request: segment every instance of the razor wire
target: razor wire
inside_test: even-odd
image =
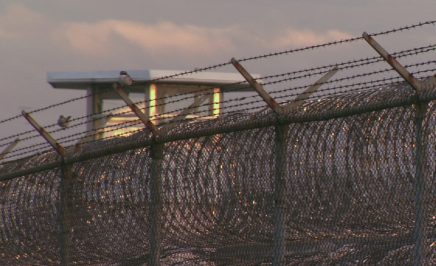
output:
[[[297,114],[290,111],[284,115],[301,119],[287,124],[286,149],[285,209],[286,247],[284,258],[286,264],[413,264],[413,236],[415,222],[416,106],[409,100],[415,96],[409,85],[395,76],[374,80],[358,80],[364,77],[386,73],[391,69],[380,69],[329,81],[332,87],[324,88],[325,94],[309,96]],[[274,225],[273,211],[275,204],[274,180],[276,158],[274,126],[260,126],[224,133],[212,133],[215,129],[255,120],[276,119],[267,113],[253,114],[250,104],[260,101],[257,96],[237,110],[223,109],[222,115],[215,119],[188,123],[190,119],[178,120],[167,134],[186,134],[210,128],[212,134],[164,142],[164,155],[162,159],[162,225],[161,262],[166,265],[248,265],[271,264],[273,251]],[[68,219],[74,221],[68,229],[68,238],[75,244],[71,247],[72,263],[85,265],[145,265],[151,255],[149,246],[150,172],[152,161],[151,144],[106,156],[92,158],[72,164],[74,177],[70,191]],[[59,264],[59,203],[60,170],[55,167],[50,170],[35,173],[0,182],[0,265]],[[423,236],[427,241],[424,257],[431,264],[436,263],[436,257],[430,249],[436,241],[435,197],[434,188],[435,165],[436,85],[433,80],[432,87],[425,90],[430,100],[423,122],[425,179],[429,194],[425,202],[427,231]],[[98,141],[85,141],[81,154],[94,150],[109,150],[121,143],[134,144],[151,138],[151,132],[144,130],[131,130],[135,134],[120,138],[105,138]],[[2,173],[27,169],[55,161],[59,158],[54,152],[45,152],[0,165]],[[276,99],[287,101],[308,86],[298,86],[272,92]],[[436,68],[420,69],[434,60],[408,64],[416,77],[424,77]],[[329,112],[344,113],[339,117],[305,121],[305,115],[310,114],[323,118]],[[376,110],[346,114],[349,108],[379,106]],[[80,136],[83,132],[62,137],[66,143]],[[339,82],[355,79],[359,82],[344,84]],[[413,27],[436,23],[431,21]],[[85,133],[99,133],[97,129]]]
[[[286,165],[290,170],[286,182],[286,204],[289,214],[286,220],[288,250],[285,255],[287,264],[400,263],[411,260],[412,244],[410,234],[413,227],[413,192],[414,110],[412,106],[404,106],[323,121],[291,124],[287,136],[289,157]],[[273,220],[271,214],[273,206],[274,130],[270,127],[188,139],[165,144],[163,179],[163,221],[162,264],[252,265],[271,262]],[[72,252],[75,264],[111,264],[146,263],[148,254],[148,190],[150,159],[148,146],[114,155],[76,163],[73,168],[78,178],[73,185],[73,218],[75,222],[71,229],[74,246]],[[36,264],[58,264],[57,246],[56,213],[58,171],[54,170],[0,183],[0,188],[5,196],[1,201],[3,210],[0,214],[4,224],[1,230],[0,261],[9,265]],[[307,107],[310,112],[322,114],[326,109],[340,109],[347,105],[362,105],[408,97],[414,93],[403,82],[383,89],[370,89],[362,93],[351,92],[308,102]],[[434,149],[435,104],[431,102],[425,120],[429,171],[426,175],[427,181],[434,185]],[[239,123],[252,116],[240,114],[220,117],[216,120],[190,124],[178,124],[174,131],[195,130],[213,124]],[[25,167],[50,160],[51,154],[31,157],[20,166]],[[89,149],[112,145],[117,140],[108,140],[100,143],[91,143]],[[144,131],[124,139],[134,142],[147,137]],[[429,200],[429,210],[433,210],[436,206]],[[428,239],[434,239],[432,230]]]

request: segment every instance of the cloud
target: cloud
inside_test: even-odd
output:
[[[66,24],[59,33],[62,33],[70,47],[76,51],[87,55],[102,56],[110,54],[111,51],[127,43],[128,44],[140,48],[145,54],[160,55],[172,55],[177,54],[202,56],[215,54],[219,51],[226,50],[226,51],[234,49],[232,42],[228,37],[233,34],[234,29],[228,28],[223,29],[202,27],[190,25],[180,25],[170,22],[165,22],[149,25],[133,21],[113,20],[105,20],[95,23],[81,23],[75,22]]]
[[[181,57],[204,56],[209,57],[223,55],[236,54],[246,50],[271,49],[282,49],[288,47],[304,46],[323,43],[329,41],[352,37],[349,33],[337,30],[329,30],[322,32],[317,32],[312,30],[286,29],[283,34],[276,32],[269,32],[269,36],[263,35],[250,34],[238,27],[215,28],[198,26],[186,24],[182,25],[167,21],[155,24],[147,24],[139,22],[126,20],[103,20],[93,23],[87,23],[73,22],[65,24],[58,33],[65,38],[67,45],[76,52],[85,55],[96,57],[110,56],[115,51],[125,50],[127,46],[138,48],[146,55],[158,57]]]
[[[67,21],[57,21],[47,15],[41,14],[21,4],[10,4],[0,16],[0,39],[13,48],[15,43],[32,44],[33,48],[42,47],[51,47],[69,56],[73,54],[79,58],[87,58],[91,60],[100,60],[104,58],[108,61],[128,60],[137,55],[144,58],[159,60],[181,61],[191,57],[195,61],[219,60],[218,58],[233,56],[240,54],[255,53],[260,50],[283,49],[290,47],[299,47],[327,42],[332,40],[348,38],[350,34],[342,31],[333,29],[324,31],[292,28],[261,33],[248,30],[238,26],[212,27],[189,24],[180,24],[170,21],[148,24],[141,21],[108,19],[91,22]]]
[[[330,30],[323,32],[317,32],[310,30],[289,29],[281,36],[275,38],[272,42],[273,46],[280,48],[292,46],[306,46],[324,43],[326,42],[343,39],[350,38],[353,36],[348,33],[342,31],[336,30]]]
[[[42,31],[48,27],[48,20],[42,15],[28,8],[23,5],[14,3],[8,6],[2,14],[0,14],[0,38],[5,39],[23,39],[36,36]]]

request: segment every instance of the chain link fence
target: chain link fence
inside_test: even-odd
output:
[[[268,110],[256,113],[233,113],[213,120],[178,124],[157,137],[146,130],[125,138],[92,143],[84,147],[83,151],[60,161],[56,153],[37,155],[3,164],[0,186],[0,265],[9,265],[334,265],[410,265],[417,261],[435,265],[436,230],[435,165],[436,85],[433,77],[428,80],[421,96],[417,99],[412,89],[404,82],[306,101],[298,110],[288,111],[281,119]]]

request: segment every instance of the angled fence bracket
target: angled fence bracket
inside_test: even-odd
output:
[[[20,139],[18,138],[16,139],[7,146],[0,154],[0,161],[3,160],[4,157],[13,150],[20,141]]]
[[[30,114],[29,114],[22,110],[22,114],[25,119],[30,123],[32,127],[34,127],[43,138],[50,144],[61,157],[65,157],[66,153],[65,148],[56,141],[50,134],[33,119]]]
[[[150,204],[148,209],[149,235],[149,252],[148,265],[155,266],[161,265],[160,261],[161,247],[161,236],[162,202],[162,165],[164,148],[164,144],[153,141],[153,142],[150,146],[150,156],[152,160],[150,168]],[[115,90],[118,94],[143,123],[147,127],[151,130],[154,141],[158,133],[157,128],[135,104],[131,100],[120,85],[118,83]]]
[[[65,148],[60,144],[42,127],[27,113],[24,110],[22,113],[25,118],[38,132],[55,150],[60,155],[61,159],[60,169],[61,171],[61,179],[59,187],[59,216],[60,230],[59,234],[60,252],[60,265],[72,265],[72,256],[71,252],[72,244],[70,234],[74,219],[71,201],[72,197],[73,178],[72,169],[72,165],[66,164],[65,161],[65,157],[67,156]]]
[[[273,215],[274,219],[273,254],[272,266],[285,265],[286,243],[286,229],[287,211],[285,206],[286,196],[286,178],[288,177],[287,160],[288,156],[287,151],[288,144],[287,137],[289,129],[289,125],[285,125],[281,123],[281,119],[284,114],[284,108],[278,103],[265,91],[264,87],[255,80],[251,75],[236,59],[232,58],[231,62],[234,66],[246,80],[257,92],[260,96],[277,115],[279,119],[275,127],[275,137],[274,150],[276,155],[275,160],[274,196],[274,208]]]
[[[170,123],[173,122],[186,118],[186,116],[192,113],[197,108],[205,101],[209,98],[210,98],[210,95],[203,95],[199,97],[194,99],[194,102],[188,107],[182,111],[175,117],[170,121]]]
[[[305,101],[312,95],[325,83],[329,80],[338,72],[338,68],[334,67],[325,74],[320,78],[312,85],[310,86],[293,100],[284,106],[284,109],[287,111],[295,110],[304,104]]]
[[[256,81],[246,69],[234,58],[230,59],[233,65],[244,78],[257,92],[260,96],[275,113],[279,115],[283,114],[283,109],[280,105],[280,104],[275,101],[266,91],[262,85]]]
[[[122,99],[130,108],[134,114],[138,117],[147,128],[149,128],[153,135],[153,136],[157,136],[157,129],[156,127],[146,116],[132,101],[128,96],[126,92],[124,91],[122,86],[118,84],[116,84],[116,86],[115,90],[117,93]]]
[[[169,124],[165,126],[164,129],[166,131],[170,130],[172,128],[176,125],[176,122],[184,119],[190,114],[194,112],[200,105],[210,97],[210,95],[206,94],[194,99],[194,102],[189,106],[179,113],[172,119],[167,123]]]
[[[420,81],[418,80],[403,66],[390,54],[373,38],[365,32],[364,32],[362,36],[368,43],[386,62],[393,67],[395,71],[399,73],[404,80],[409,83],[416,92],[420,92]]]
[[[424,170],[425,156],[426,156],[425,145],[424,122],[425,117],[428,107],[428,102],[421,101],[420,96],[422,88],[422,82],[418,80],[403,66],[378,43],[370,36],[365,31],[362,36],[375,51],[389,64],[393,67],[395,71],[399,73],[402,78],[414,89],[416,97],[416,101],[414,105],[416,109],[415,128],[416,131],[415,136],[416,147],[415,148],[415,200],[415,224],[413,238],[415,244],[414,251],[414,265],[426,265],[426,260],[427,240],[426,203],[428,185],[425,178]]]

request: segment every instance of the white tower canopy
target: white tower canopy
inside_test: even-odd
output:
[[[201,112],[203,118],[207,117],[212,118],[219,116],[222,109],[224,93],[231,92],[243,92],[254,91],[247,83],[243,82],[244,78],[238,73],[208,72],[198,72],[179,76],[175,75],[184,71],[171,70],[131,70],[126,72],[134,81],[133,85],[124,88],[134,102],[143,102],[138,105],[144,112],[148,119],[158,123],[179,115],[176,111],[190,106],[200,98],[205,102],[193,109],[191,118],[196,119],[195,112],[198,116]],[[123,102],[113,88],[113,84],[120,81],[120,71],[100,71],[96,72],[50,72],[47,76],[48,83],[55,89],[69,89],[86,90],[88,94],[87,101],[87,115],[91,117],[118,106],[124,106]],[[115,115],[105,121],[105,126],[98,120],[89,121],[88,130],[97,131],[107,125],[116,125],[134,119],[133,114],[129,117],[124,110],[123,115]],[[177,97],[184,98],[184,101],[174,101]],[[210,91],[210,96],[205,97],[204,93]],[[253,76],[259,79],[259,74]]]
[[[250,90],[252,89],[240,84],[234,84],[245,80],[243,78],[239,73],[207,72],[200,72],[179,76],[162,79],[159,78],[175,75],[184,71],[168,70],[129,70],[128,73],[133,79],[138,86],[143,86],[149,83],[171,85],[185,85],[217,87],[222,87],[223,91],[242,91]],[[49,72],[47,76],[47,81],[53,88],[66,89],[88,89],[93,86],[98,87],[110,85],[119,80],[119,75],[120,71],[97,71],[95,72]],[[254,75],[256,78],[261,77],[258,75]],[[133,89],[137,89],[135,85]]]

